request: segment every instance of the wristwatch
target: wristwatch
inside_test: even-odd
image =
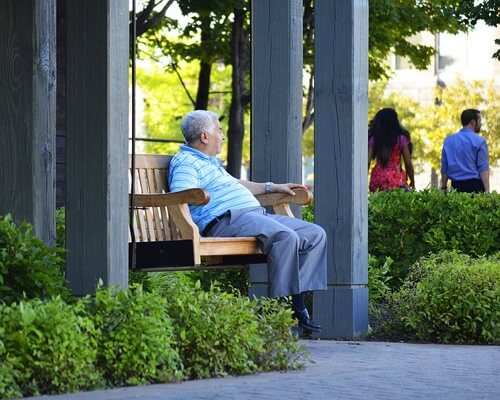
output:
[[[274,184],[271,182],[266,182],[265,185],[265,193],[267,194],[271,192],[271,186]]]

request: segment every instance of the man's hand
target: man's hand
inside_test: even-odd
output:
[[[293,183],[273,184],[271,187],[271,193],[274,192],[285,193],[291,195],[295,195],[295,194],[292,189],[300,188],[308,190],[307,189],[309,188],[301,184]]]
[[[285,193],[291,195],[295,195],[292,189],[298,188],[307,189],[307,187],[301,184],[293,183],[288,183],[280,184],[272,183],[270,189],[270,193]],[[238,180],[241,184],[247,188],[255,195],[265,194],[265,188],[266,184],[243,180]]]

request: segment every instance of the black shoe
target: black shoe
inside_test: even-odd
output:
[[[305,310],[300,311],[296,309],[294,309],[294,315],[298,320],[298,325],[305,330],[307,330],[313,332],[320,332],[322,328],[322,326],[315,322],[311,319],[310,318],[307,308],[303,309]]]

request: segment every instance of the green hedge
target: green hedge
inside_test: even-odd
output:
[[[47,302],[36,299],[0,307],[0,329],[1,333],[0,356],[0,397],[4,398],[66,392],[78,391],[103,386],[95,367],[96,349],[94,338],[95,328],[82,303],[68,305],[59,297]]]
[[[11,216],[0,217],[0,302],[7,304],[29,298],[44,298],[54,296],[61,296],[68,297],[69,293],[62,272],[64,264],[63,256],[65,251],[58,247],[52,248],[47,247],[45,243],[32,234],[32,226],[26,223],[18,226],[13,222]]]
[[[249,300],[246,296],[242,297],[237,293],[227,293],[224,289],[213,285],[207,290],[202,290],[199,280],[194,286],[175,284],[186,277],[151,273],[143,275],[142,282],[165,298],[172,299],[167,305],[168,313],[172,319],[175,333],[179,339],[180,351],[188,376],[192,378],[201,378],[231,374],[237,375],[266,370],[296,368],[301,366],[300,360],[304,353],[303,348],[297,344],[296,338],[292,335],[290,329],[295,324],[289,308],[272,299],[264,299],[259,302]]]
[[[431,191],[413,192],[395,191],[374,193],[369,196],[368,233],[369,254],[383,263],[388,256],[392,259],[391,272],[395,278],[391,284],[396,285],[404,279],[410,266],[421,257],[444,250],[459,250],[463,253],[475,256],[494,253],[500,250],[500,195],[495,193],[476,195],[453,192],[444,194],[436,190]]]
[[[180,273],[155,273],[131,274],[131,287],[127,290],[98,288],[95,296],[78,299],[70,295],[61,271],[63,249],[51,248],[32,235],[32,228],[27,223],[18,228],[8,216],[0,220],[0,398],[17,398],[23,396],[58,393],[128,385],[168,382],[181,379],[249,373],[274,369],[287,369],[300,367],[306,353],[291,332],[294,321],[288,308],[274,300],[250,301],[245,297],[212,286],[202,291],[200,282],[193,283],[193,277]],[[62,229],[58,229],[60,241],[64,237]],[[59,227],[64,218],[59,213]]]
[[[144,292],[140,285],[133,285],[127,290],[122,290],[107,288],[100,288],[93,299],[88,298],[91,303],[89,311],[96,328],[97,355],[96,360],[97,367],[109,386],[135,385],[159,382],[169,382],[182,379],[184,375],[182,363],[177,347],[172,321],[166,311],[167,302],[165,298],[153,292]]]
[[[442,252],[422,259],[411,268],[407,279],[396,297],[399,307],[398,313],[401,322],[409,331],[413,338],[422,341],[444,343],[481,343],[500,344],[500,253],[487,257],[474,258],[457,252]]]

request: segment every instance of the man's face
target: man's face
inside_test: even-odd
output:
[[[473,128],[476,133],[479,133],[482,125],[482,120],[481,115],[478,115],[477,119],[475,120],[473,120]]]
[[[207,138],[208,142],[207,147],[207,154],[211,156],[215,156],[221,153],[222,149],[222,144],[224,140],[224,136],[220,122],[217,120],[215,120],[213,126],[213,131],[208,133]]]

